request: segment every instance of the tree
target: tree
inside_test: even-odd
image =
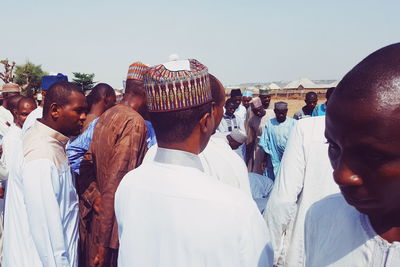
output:
[[[17,65],[15,69],[15,75],[14,82],[21,86],[22,90],[22,94],[27,95],[32,95],[36,92],[34,91],[39,89],[41,85],[41,78],[46,75],[49,75],[44,71],[42,70],[41,65],[36,65],[28,61],[25,64],[21,65]]]
[[[5,72],[0,72],[0,79],[3,80],[4,83],[12,83],[14,79],[14,75],[13,74],[14,68],[16,64],[17,63],[13,62],[10,64],[8,59],[3,59],[5,60],[0,60],[0,63],[4,65]]]
[[[95,75],[94,73],[90,74],[83,73],[77,72],[73,72],[74,77],[72,81],[80,85],[83,91],[90,90],[91,90],[96,82],[93,81]]]

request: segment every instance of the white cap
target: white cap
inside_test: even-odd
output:
[[[241,144],[245,143],[247,140],[247,135],[242,131],[238,129],[233,129],[233,130],[230,134],[231,137],[237,142]]]

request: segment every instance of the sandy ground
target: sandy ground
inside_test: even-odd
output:
[[[305,104],[304,100],[291,99],[279,98],[280,99],[273,98],[271,101],[270,107],[273,108],[274,103],[279,101],[283,101],[288,103],[288,115],[289,117],[293,117],[294,113],[295,113],[301,109]],[[325,99],[322,99],[318,101],[318,104],[321,104],[325,102]]]

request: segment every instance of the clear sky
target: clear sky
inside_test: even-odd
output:
[[[115,0],[111,1],[99,0],[0,0],[1,15],[0,20],[1,29],[0,58],[7,58],[21,64],[28,60],[41,65],[46,72],[62,72],[72,76],[72,72],[96,73],[96,81],[106,82],[115,87],[121,87],[129,65],[136,60],[150,65],[166,62],[170,54],[177,53],[182,58],[195,58],[209,67],[209,71],[214,74],[226,84],[234,84],[250,82],[288,81],[305,77],[312,79],[339,79],[365,56],[379,48],[400,41],[400,1],[396,0],[249,0],[189,0],[141,1]]]

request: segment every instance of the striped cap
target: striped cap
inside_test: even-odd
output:
[[[144,79],[144,75],[147,70],[149,67],[144,64],[140,62],[133,62],[129,67],[127,76],[127,80],[132,79],[143,81]]]

